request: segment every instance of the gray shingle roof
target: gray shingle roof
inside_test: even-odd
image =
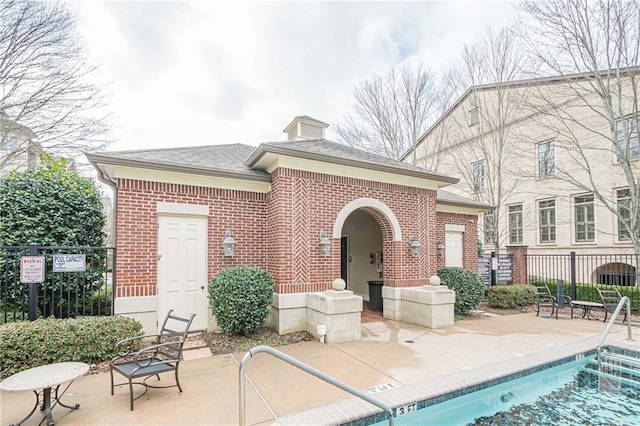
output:
[[[131,150],[85,154],[93,164],[104,163],[137,167],[192,172],[203,174],[226,175],[269,181],[271,176],[265,171],[253,167],[263,153],[272,152],[339,163],[370,165],[372,169],[384,169],[388,171],[406,172],[453,183],[456,179],[429,171],[415,166],[363,151],[341,144],[326,140],[307,140],[303,141],[277,142],[264,143],[259,147],[241,144],[214,145],[159,149]],[[489,210],[492,206],[439,189],[437,193],[437,201],[449,204]]]
[[[245,165],[245,160],[255,151],[256,147],[242,144],[199,146],[175,148],[120,151],[86,154],[91,162],[106,162],[120,164],[127,164],[140,167],[174,169],[181,169],[213,173],[241,175],[260,178],[270,179],[269,174],[261,170],[251,169]]]
[[[436,197],[437,201],[442,203],[455,205],[471,207],[477,208],[483,210],[490,210],[494,208],[494,207],[488,204],[484,203],[461,196],[441,189],[438,189]]]
[[[264,153],[271,152],[323,161],[328,161],[339,164],[367,166],[372,169],[379,169],[404,174],[411,174],[450,183],[457,183],[458,179],[430,171],[423,168],[364,151],[342,144],[322,139],[311,140],[262,143],[246,162],[249,167],[254,167]]]

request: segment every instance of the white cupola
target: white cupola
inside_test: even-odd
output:
[[[296,116],[283,131],[288,135],[288,141],[324,139],[324,129],[328,127],[328,124],[310,117],[308,116]]]

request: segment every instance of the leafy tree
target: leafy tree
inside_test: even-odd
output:
[[[42,166],[20,172],[12,172],[0,179],[0,246],[23,246],[33,243],[43,246],[102,246],[104,242],[104,225],[106,221],[98,189],[91,180],[66,170],[64,160],[54,161],[49,157],[42,157]],[[77,306],[64,305],[69,301],[77,304],[90,303],[95,292],[104,285],[103,270],[106,263],[102,253],[86,257],[87,271],[71,279],[65,274],[49,272],[45,282],[37,287],[40,291],[38,304],[44,317],[67,309],[74,310]],[[4,271],[0,278],[0,303],[5,310],[22,313],[26,310],[25,289],[18,276],[20,256],[18,252],[5,250],[0,256],[0,271]],[[65,295],[65,300],[53,306],[53,293]],[[52,271],[51,258],[47,258],[46,271]]]
[[[46,0],[2,0],[0,7],[0,170],[12,170],[26,166],[28,153],[47,152],[60,157],[74,158],[83,152],[99,149],[108,143],[109,115],[106,109],[106,95],[105,86],[97,81],[97,67],[90,62],[78,40],[75,19],[62,3]]]
[[[45,246],[102,246],[104,242],[104,225],[106,221],[99,192],[94,183],[89,179],[65,170],[66,160],[55,161],[48,157],[42,157],[42,164],[37,169],[11,173],[0,180],[0,245],[8,246],[34,243]]]

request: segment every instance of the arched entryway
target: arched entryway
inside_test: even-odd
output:
[[[391,210],[383,203],[374,199],[364,198],[353,201],[344,207],[338,216],[334,228],[334,238],[340,238],[341,270],[341,276],[347,283],[347,288],[363,298],[364,302],[363,319],[373,317],[379,318],[382,314],[382,305],[381,288],[385,278],[392,274],[392,258],[393,240],[401,238],[401,233],[397,219]],[[370,316],[371,311],[376,311],[377,315]]]

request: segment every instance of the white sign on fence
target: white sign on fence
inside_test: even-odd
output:
[[[44,256],[21,256],[20,281],[23,283],[42,283],[45,279],[45,260]]]
[[[86,270],[85,254],[63,254],[61,255],[53,255],[53,272],[82,272]]]

